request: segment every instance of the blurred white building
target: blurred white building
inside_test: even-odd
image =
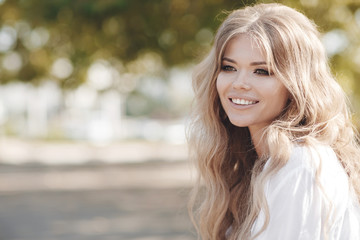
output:
[[[173,143],[185,143],[185,123],[186,115],[192,96],[190,84],[190,75],[188,70],[173,69],[169,71],[169,81],[157,81],[155,86],[153,77],[142,77],[141,86],[134,86],[144,93],[154,97],[158,96],[164,98],[177,111],[182,111],[186,113],[181,118],[166,120],[152,119],[145,116],[139,117],[127,117],[125,108],[128,94],[112,88],[114,75],[111,68],[107,67],[106,62],[95,62],[89,69],[87,82],[73,90],[61,90],[54,80],[50,79],[37,86],[19,82],[13,82],[0,86],[0,123],[3,133],[24,138],[59,139],[84,140],[99,144],[105,144],[114,141],[132,139],[140,139],[148,141],[165,141]],[[54,63],[52,71],[60,77],[67,77],[72,68],[65,59],[61,59]],[[115,76],[119,79],[123,76]]]

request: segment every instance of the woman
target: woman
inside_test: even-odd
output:
[[[199,177],[191,203],[195,223],[201,239],[229,239],[284,240],[305,239],[309,240],[326,239],[360,239],[359,201],[360,197],[360,152],[355,131],[351,123],[345,95],[330,72],[325,51],[315,25],[302,14],[291,8],[278,4],[260,4],[232,12],[218,29],[211,52],[197,67],[193,76],[195,98],[192,123],[189,127],[189,142],[191,157],[196,163]]]

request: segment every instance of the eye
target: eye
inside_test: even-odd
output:
[[[255,69],[254,73],[260,75],[269,76],[273,74],[268,71],[269,70],[262,69]]]
[[[224,65],[220,68],[224,71],[235,71],[237,70],[233,67],[229,65]]]

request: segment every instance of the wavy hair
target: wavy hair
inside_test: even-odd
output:
[[[352,124],[347,97],[331,73],[325,50],[319,38],[320,34],[315,24],[298,11],[280,4],[258,4],[231,12],[217,31],[212,49],[208,55],[195,69],[193,75],[193,87],[195,95],[192,111],[192,120],[188,128],[188,140],[190,152],[190,158],[194,161],[199,174],[190,202],[190,212],[201,239],[249,239],[252,226],[259,213],[260,209],[264,209],[266,220],[261,232],[265,229],[269,221],[268,208],[263,189],[266,179],[286,164],[290,156],[292,146],[294,142],[309,145],[321,143],[331,146],[348,175],[350,182],[359,200],[360,198],[360,170],[359,159],[360,153],[356,131]],[[239,34],[248,34],[259,44],[268,63],[276,76],[289,91],[289,99],[284,111],[266,128],[261,138],[266,150],[264,156],[258,156],[252,143],[248,127],[234,127],[229,121],[221,105],[216,87],[216,82],[225,48],[230,39]],[[270,157],[272,161],[268,168],[263,171],[263,166]],[[233,231],[227,231],[230,227]]]

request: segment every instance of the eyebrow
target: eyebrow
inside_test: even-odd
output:
[[[268,64],[264,61],[259,61],[261,62],[251,62],[250,65],[253,66],[262,65],[266,65]],[[232,59],[225,57],[221,59],[224,61],[226,61],[231,62],[235,64],[236,64],[236,61]]]

